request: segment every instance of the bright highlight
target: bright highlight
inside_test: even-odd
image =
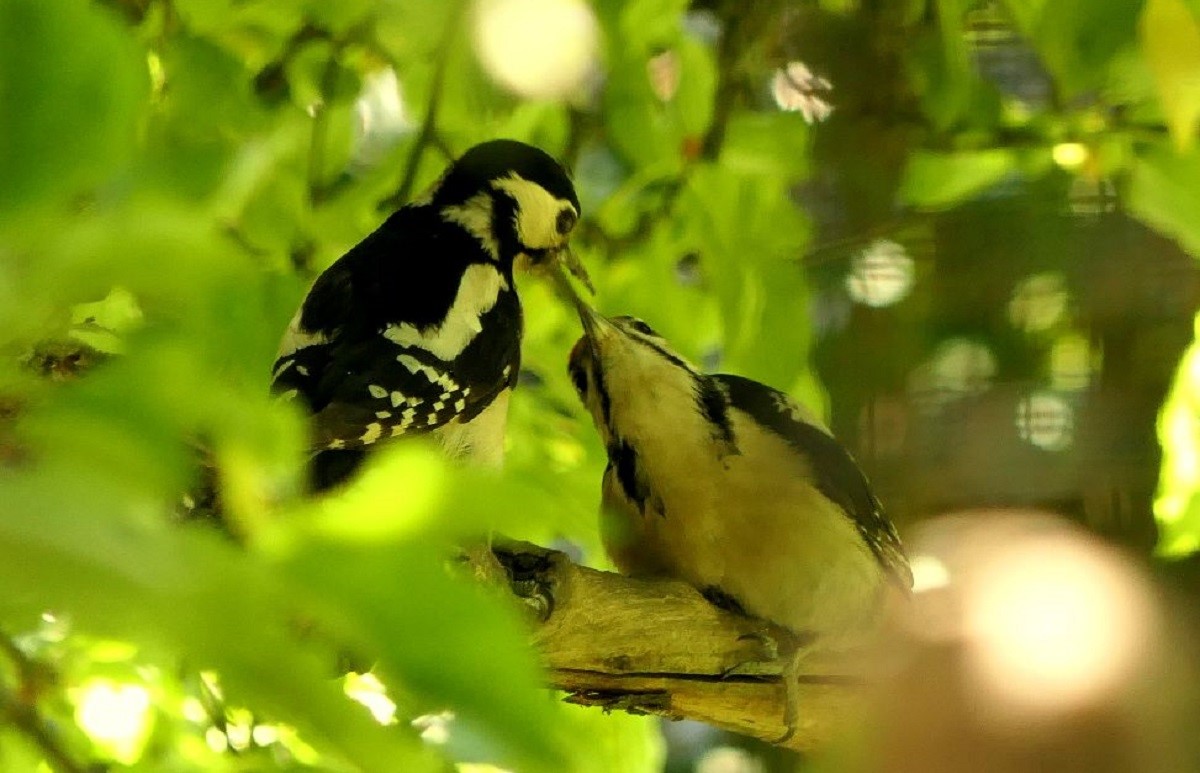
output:
[[[357,674],[352,672],[346,675],[344,682],[344,692],[347,696],[366,707],[379,724],[393,724],[396,720],[396,705],[387,694],[386,686],[372,673]]]
[[[121,764],[132,764],[139,759],[150,733],[152,722],[150,714],[151,700],[149,692],[143,686],[118,683],[108,679],[93,679],[84,683],[78,690],[75,712],[76,723],[104,752]]]
[[[484,68],[496,81],[516,93],[529,98],[558,99],[567,97],[582,86],[597,66],[599,39],[598,25],[589,5],[581,0],[477,0],[473,22],[475,49]]]
[[[1152,617],[1153,602],[1145,585],[1134,572],[1103,549],[1070,534],[1028,536],[992,553],[964,589],[964,627],[975,674],[1000,708],[1047,712],[1065,711],[1093,704],[1118,690],[1132,675],[1148,645],[1154,629]]]

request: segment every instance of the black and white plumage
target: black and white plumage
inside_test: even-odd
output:
[[[313,418],[313,484],[321,490],[348,478],[370,446],[393,437],[432,433],[449,455],[495,466],[502,460],[508,397],[518,378],[523,320],[513,276],[514,264],[545,265],[568,259],[567,240],[580,213],[579,201],[565,170],[542,150],[514,141],[496,140],[472,147],[420,198],[394,212],[384,223],[323,272],[310,289],[284,335],[273,369],[273,392],[302,401]]]
[[[680,577],[715,598],[730,600],[746,612],[800,632],[838,640],[876,627],[889,586],[907,593],[912,578],[898,535],[850,454],[806,410],[779,391],[741,376],[701,374],[642,321],[627,317],[607,319],[579,305],[586,331],[571,353],[568,370],[607,448],[609,463],[603,477],[602,537],[618,569],[630,575]]]

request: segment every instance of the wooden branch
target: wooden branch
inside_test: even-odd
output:
[[[538,624],[533,637],[549,669],[554,687],[567,691],[571,702],[675,719],[692,719],[796,750],[811,750],[830,738],[857,707],[863,695],[863,680],[805,645],[803,664],[791,670],[796,674],[795,717],[789,722],[784,675],[803,642],[790,632],[769,623],[717,608],[688,584],[676,581],[635,579],[574,565],[565,554],[524,543],[499,543],[492,547],[512,591],[534,611]],[[478,553],[472,563],[479,567]]]

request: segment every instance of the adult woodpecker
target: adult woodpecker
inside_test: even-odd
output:
[[[896,532],[854,459],[813,416],[783,393],[741,376],[702,373],[675,352],[645,322],[629,317],[605,318],[578,303],[585,332],[570,354],[569,373],[605,444],[609,460],[602,482],[602,534],[608,554],[624,574],[681,578],[714,599],[802,634],[852,647],[851,639],[877,626],[889,586],[907,594],[912,576]]]
[[[515,265],[544,266],[553,270],[562,263],[579,276],[583,270],[567,250],[568,239],[580,215],[580,203],[565,170],[544,151],[513,140],[494,140],[470,148],[418,199],[396,211],[377,229],[324,271],[312,286],[283,336],[273,371],[273,392],[301,401],[312,417],[315,456],[312,467],[312,486],[320,491],[346,480],[373,445],[398,436],[433,434],[449,455],[495,466],[502,461],[508,399],[518,377],[523,321],[513,277]]]

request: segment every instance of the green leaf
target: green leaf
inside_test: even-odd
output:
[[[1185,151],[1193,147],[1200,124],[1200,18],[1180,0],[1148,0],[1142,15],[1139,29],[1143,51],[1155,78],[1160,99],[1172,137],[1178,150]]]
[[[431,759],[414,738],[378,726],[362,708],[347,701],[330,678],[331,652],[300,646],[289,619],[303,598],[238,547],[208,530],[184,530],[170,523],[166,513],[125,495],[83,467],[60,467],[5,479],[0,485],[0,582],[6,590],[0,605],[0,620],[10,621],[51,608],[68,618],[76,629],[104,637],[164,646],[185,658],[189,669],[217,669],[232,702],[251,705],[300,729],[311,741],[366,769],[433,770]]]
[[[1137,19],[1145,0],[1108,0],[1099,3],[1091,0],[1009,0],[1008,4],[1018,25],[1035,46],[1043,62],[1055,77],[1057,86],[1067,95],[1072,96],[1104,86],[1112,63],[1122,51],[1134,45]]]
[[[718,300],[724,336],[723,368],[764,381],[780,389],[789,390],[806,368],[811,341],[806,309],[807,287],[798,259],[808,238],[808,224],[788,198],[786,181],[776,175],[746,175],[721,166],[706,165],[693,170],[680,206],[701,257],[701,268]]]
[[[1170,557],[1179,557],[1200,551],[1200,467],[1195,463],[1200,451],[1200,315],[1195,320],[1196,337],[1179,364],[1173,384],[1158,421],[1158,434],[1163,453],[1158,492],[1154,505],[1154,514],[1159,526],[1158,554]]]
[[[620,712],[601,712],[592,707],[564,705],[573,738],[588,739],[585,754],[580,754],[575,766],[570,769],[574,773],[662,773],[666,759],[666,746],[660,730],[660,720],[654,717],[633,715]]]
[[[530,770],[561,770],[565,749],[551,732],[556,707],[542,691],[542,674],[530,647],[527,628],[520,622],[510,600],[487,592],[475,582],[448,574],[443,548],[418,543],[362,545],[314,541],[300,547],[283,564],[292,577],[308,586],[315,597],[323,598],[355,645],[368,646],[386,682],[393,678],[423,701],[426,711],[453,709],[461,726],[475,741],[476,755]],[[439,517],[454,517],[453,511],[439,511]]]
[[[1003,179],[1017,169],[1017,155],[1006,148],[952,153],[916,151],[909,160],[898,194],[902,201],[920,208],[937,209],[949,207],[967,200]]]
[[[679,86],[671,101],[671,106],[677,113],[681,139],[690,137],[699,139],[712,121],[716,88],[718,76],[713,53],[709,46],[687,36],[681,38],[675,49],[677,53],[680,71]]]
[[[0,215],[41,200],[50,201],[77,194],[104,181],[129,160],[134,143],[136,123],[148,90],[149,81],[145,53],[107,11],[85,0],[7,0],[0,4],[0,36],[6,41],[0,48],[0,138]]]
[[[688,6],[687,0],[630,0],[623,2],[606,1],[600,5],[613,5],[619,7],[619,27],[609,36],[613,46],[630,49],[643,56],[658,48],[665,48],[676,40],[681,30],[681,16]]]
[[[734,170],[759,174],[779,174],[796,180],[806,174],[809,164],[810,133],[808,125],[799,114],[780,112],[739,112],[731,116],[721,154],[722,164]]]
[[[1200,151],[1180,156],[1164,146],[1154,146],[1141,153],[1133,164],[1128,195],[1128,205],[1134,215],[1174,239],[1195,257],[1200,258],[1200,194]]]

